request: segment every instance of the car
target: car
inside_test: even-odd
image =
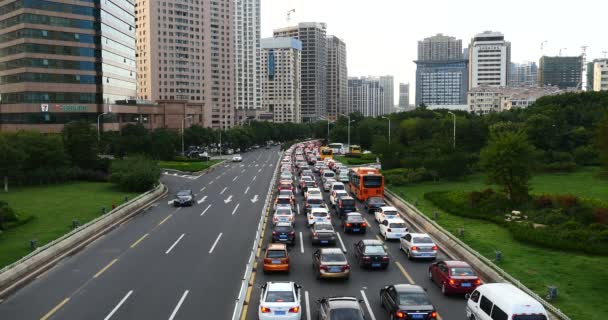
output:
[[[366,234],[367,224],[363,218],[360,213],[355,212],[346,213],[342,221],[343,233],[357,233]]]
[[[301,289],[302,287],[294,282],[266,282],[261,288],[260,300],[258,312],[258,320],[301,320]]]
[[[321,162],[316,162],[313,167],[313,172],[318,173],[319,173],[320,169],[321,168],[325,165]]]
[[[184,206],[191,206],[195,204],[195,195],[194,195],[192,190],[190,189],[186,189],[188,190],[182,190],[177,192],[173,201],[173,205],[177,207]]]
[[[293,207],[294,203],[290,195],[284,195],[279,194],[275,200],[275,209],[278,204],[288,205],[292,207]],[[283,190],[285,190],[284,188]]]
[[[279,179],[282,180],[291,180],[293,179],[293,175],[291,173],[287,172],[282,172]]]
[[[289,244],[294,245],[296,241],[295,231],[292,222],[277,222],[274,226],[272,232],[272,242],[284,242]]]
[[[307,176],[305,175],[300,177],[298,184],[300,188],[304,188],[306,186],[306,182],[314,182],[314,178],[311,176]]]
[[[395,284],[386,286],[380,290],[380,299],[382,306],[387,312],[391,319],[410,319],[433,320],[437,319],[437,313],[435,308],[426,294],[425,289],[418,285],[408,284]]]
[[[400,250],[404,251],[407,255],[409,260],[416,258],[421,258],[434,259],[437,257],[438,247],[433,241],[428,234],[422,233],[408,233],[400,238]]]
[[[356,210],[355,199],[350,196],[346,195],[348,196],[343,196],[339,198],[335,206],[335,211],[337,215],[341,218],[344,218],[345,215],[350,212],[355,212]]]
[[[293,191],[293,189],[294,189],[292,184],[285,182],[280,182],[278,185],[278,191],[285,190],[283,189]]]
[[[279,191],[279,196],[289,196],[292,200],[293,203],[295,200],[295,196],[293,192],[293,191],[287,189],[283,189]]]
[[[440,287],[442,292],[444,295],[453,294],[463,294],[472,293],[477,287],[481,285],[481,281],[471,266],[467,263],[463,261],[446,261],[442,260],[434,263],[429,266],[428,273],[429,279]]]
[[[332,206],[335,206],[340,198],[348,196],[348,195],[347,191],[343,190],[336,190],[330,192],[330,202]]]
[[[311,226],[315,223],[320,222],[324,222],[332,224],[331,223],[331,219],[328,210],[325,208],[312,208],[307,216],[308,221],[308,225]]]
[[[466,319],[485,320],[501,319],[518,320],[545,320],[550,319],[547,312],[541,303],[523,291],[512,284],[508,283],[490,283],[479,286],[473,293],[464,295],[467,300],[465,311]]]
[[[263,262],[263,272],[265,273],[278,271],[283,272],[289,273],[290,269],[290,261],[288,251],[286,245],[282,243],[272,243],[268,244],[264,253]]]
[[[318,222],[320,223],[314,223],[311,229],[311,241],[313,245],[322,245],[326,244],[331,245],[336,245],[336,234],[333,227],[331,223]]]
[[[226,154],[229,155],[230,155],[234,154],[234,150],[230,148],[226,150]]]
[[[350,266],[345,255],[341,249],[335,248],[319,248],[313,254],[313,268],[316,274],[317,279],[330,278],[338,278],[349,279],[350,275]]]
[[[386,219],[382,221],[379,225],[379,233],[384,239],[386,241],[390,239],[399,239],[409,232],[409,230],[406,226],[406,224],[404,220],[400,218],[389,218],[391,219]]]
[[[368,197],[364,204],[364,208],[367,213],[372,214],[370,213],[375,213],[376,210],[378,210],[382,207],[386,206],[386,204],[383,198],[384,197],[373,196],[372,197]]]
[[[313,172],[312,170],[307,168],[307,169],[302,170],[300,174],[302,176],[308,176],[313,177]]]
[[[311,188],[317,188],[317,183],[314,181],[306,181],[304,185],[300,187],[300,189],[303,195],[305,195],[308,189]],[[320,193],[320,190],[319,191]]]
[[[323,183],[323,187],[324,191],[329,191],[330,188],[332,183],[337,181],[333,178],[327,178]]]
[[[337,190],[346,190],[344,183],[337,181],[335,182],[333,182],[330,186],[330,193]]]
[[[251,147],[254,149],[258,149],[261,147],[259,145],[255,144]]]
[[[343,183],[347,183],[349,182],[349,178],[348,173],[344,173],[340,172],[338,175],[338,176],[337,180]]]
[[[378,240],[369,239],[359,240],[355,245],[354,255],[357,260],[358,264],[363,268],[380,268],[385,269],[389,266],[390,259],[384,244],[382,241]]]
[[[394,207],[389,206],[386,206],[382,207],[374,213],[375,217],[375,220],[379,223],[387,219],[401,218],[400,217],[396,208]]]
[[[290,224],[295,225],[295,215],[291,208],[287,207],[280,207],[275,210],[275,211],[273,215],[273,224],[275,224],[281,222],[292,223]]]
[[[336,179],[335,181],[336,176],[335,173],[329,169],[325,170],[323,170],[321,177],[321,178],[324,183],[327,179],[331,179],[330,178],[334,180],[335,183]]]
[[[351,320],[365,320],[365,314],[361,305],[361,301],[354,297],[333,297],[329,298],[322,298],[317,301],[319,305],[318,310],[318,320],[342,320],[346,319]]]
[[[322,197],[313,196],[309,196],[306,200],[302,209],[303,213],[303,214],[307,214],[314,208],[323,208],[327,210],[329,210],[329,209],[324,201]]]
[[[321,197],[322,199],[322,194],[321,190],[317,187],[308,187],[305,192],[304,195],[305,200],[309,198],[310,197]]]

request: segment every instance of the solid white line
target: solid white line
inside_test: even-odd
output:
[[[165,253],[165,254],[169,254],[172,250],[184,236],[186,234],[182,234],[173,244]]]
[[[239,176],[235,176],[232,181],[234,182],[238,177]]]
[[[343,252],[345,252],[346,254],[347,251],[345,247],[339,232],[336,233],[340,242],[341,246],[343,250]]]
[[[257,177],[257,176],[258,175],[254,176],[252,181],[255,181]]]
[[[232,317],[231,319],[235,319],[236,314],[239,302],[238,299],[235,303],[235,306]]]
[[[250,187],[248,186],[245,191],[244,194],[247,194],[249,190]]]
[[[204,187],[199,190],[202,191],[203,191],[207,188],[205,187]]]
[[[233,215],[234,215],[240,204],[241,203],[237,204],[235,208],[233,209],[232,214]]]
[[[209,253],[210,255],[213,251],[215,247],[220,239],[222,235],[222,233],[220,233],[215,241],[212,246],[210,250],[209,249]]]
[[[261,167],[258,171],[258,173],[262,171]]]
[[[179,301],[169,319],[169,320],[173,320],[177,313],[183,302],[187,296],[189,292],[189,290],[186,290]]]
[[[302,232],[299,232],[300,242],[301,253],[304,253],[304,249],[303,238]]]
[[[376,320],[375,315],[374,315],[368,300],[366,296],[364,291],[362,290],[360,290],[360,291],[362,295],[366,306],[370,315],[371,319],[372,320]]]
[[[200,216],[203,216],[208,210],[211,206],[211,204],[209,204],[206,209],[202,212]]]
[[[222,194],[227,190],[227,187],[226,187],[219,193]]]
[[[305,296],[306,312],[306,316],[307,320],[311,320],[310,304],[309,299],[309,295],[308,291],[305,291]]]
[[[114,314],[129,297],[133,292],[133,290],[130,290],[122,299],[114,308],[104,319],[105,320],[109,320]]]

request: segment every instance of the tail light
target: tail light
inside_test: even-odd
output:
[[[277,233],[278,232],[274,231],[273,230],[272,235],[277,235]]]
[[[269,308],[262,306],[260,310],[261,310],[262,313],[270,313],[271,311]]]
[[[272,259],[266,258],[264,258],[264,263],[266,264],[270,264],[272,261]]]
[[[401,312],[402,311],[397,311],[395,314],[396,317],[399,318],[405,318],[405,313]]]
[[[298,313],[300,309],[300,307],[296,306],[297,307],[293,307],[289,309],[289,313]]]
[[[290,234],[291,235],[295,235],[295,231],[291,231]]]
[[[478,279],[476,280],[475,280],[474,284],[477,285],[481,285],[481,281],[482,280]]]
[[[431,318],[436,318],[437,316],[437,312],[433,311],[431,314]]]
[[[371,260],[371,257],[367,256],[363,257],[364,260]]]
[[[382,259],[384,261],[388,261],[389,259],[389,257],[387,256],[383,256]]]
[[[320,270],[322,270],[327,271],[328,269],[329,268],[325,265],[320,265]]]
[[[342,271],[350,270],[350,266],[348,265],[346,265],[342,267]]]
[[[416,246],[412,246],[411,249],[412,251],[416,251],[420,249]]]
[[[313,236],[315,237],[319,234],[317,232],[313,232]]]
[[[274,222],[275,221],[278,221],[278,217],[274,216],[276,217],[273,217]]]
[[[438,250],[438,246],[433,246],[432,249],[433,251],[437,251]]]
[[[361,227],[365,227],[368,225],[366,223],[362,223],[361,226]]]
[[[455,280],[451,279],[449,280],[449,284],[453,285],[457,282]]]
[[[353,225],[351,223],[347,223],[346,226],[346,227],[350,227]]]

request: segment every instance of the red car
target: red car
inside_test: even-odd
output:
[[[441,290],[444,295],[453,294],[464,294],[473,292],[481,283],[481,281],[473,269],[466,262],[460,261],[438,261],[430,265],[429,270],[429,278],[434,282],[441,287]]]
[[[278,186],[278,191],[285,190],[289,190],[293,191],[293,185],[288,183],[280,183]]]

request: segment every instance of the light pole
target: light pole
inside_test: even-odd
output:
[[[98,143],[100,140],[100,118],[103,116],[108,114],[109,113],[105,112],[103,113],[99,115],[98,114],[97,121],[97,127]]]
[[[182,142],[182,156],[185,156],[184,136],[184,134],[185,129],[184,128],[185,124],[185,120],[186,120],[193,117],[191,116],[187,116],[182,119],[182,128],[181,126],[182,136],[181,138]]]
[[[454,113],[450,111],[447,112],[453,116],[453,149],[455,149],[456,139],[456,117]]]
[[[382,116],[383,119],[387,119],[389,124],[388,129],[388,141],[390,145],[391,143],[391,121],[390,117],[388,117]]]

